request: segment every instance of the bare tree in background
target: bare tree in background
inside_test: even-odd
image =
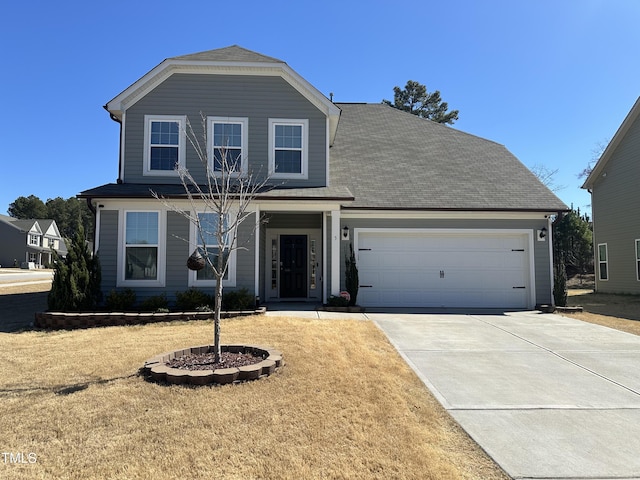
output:
[[[530,169],[533,174],[548,188],[555,193],[567,187],[564,185],[556,185],[554,177],[559,171],[559,169],[552,170],[545,166],[541,164],[536,164]]]
[[[186,218],[195,228],[199,240],[192,256],[210,268],[215,279],[214,332],[215,363],[219,362],[221,354],[220,335],[220,321],[223,291],[223,281],[229,269],[229,261],[233,252],[240,250],[247,250],[247,242],[239,242],[238,233],[240,225],[256,213],[248,208],[258,194],[267,190],[270,175],[265,172],[254,174],[243,167],[243,160],[239,155],[239,150],[228,145],[228,138],[224,139],[223,147],[214,147],[212,139],[208,137],[206,116],[201,113],[202,131],[201,135],[197,135],[188,120],[185,134],[194,149],[206,173],[204,184],[200,184],[185,167],[177,165],[176,169],[190,206],[189,210],[184,209],[155,192],[151,194],[168,208]],[[256,217],[252,232],[254,233],[260,219]]]
[[[606,139],[605,140],[597,142],[595,146],[591,149],[592,156],[587,165],[577,176],[579,179],[586,178],[590,175],[595,165],[604,152],[610,141]]]

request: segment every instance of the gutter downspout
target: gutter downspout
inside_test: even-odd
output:
[[[119,124],[120,128],[119,137],[119,154],[118,173],[117,184],[121,184],[123,181],[121,177],[123,159],[122,158],[122,121],[112,113],[108,110],[108,106],[104,104],[103,108],[109,113],[111,119]]]
[[[94,218],[93,233],[92,231],[93,237],[93,247],[94,245],[93,251],[94,249],[93,254],[95,255],[97,251],[97,222],[98,224],[97,209],[93,206],[92,202],[92,198],[88,197],[86,199],[87,206],[92,213]]]

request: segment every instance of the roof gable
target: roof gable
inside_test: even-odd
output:
[[[282,60],[267,56],[244,48],[237,45],[232,46],[174,57],[170,57],[173,60],[202,61],[209,62],[233,62],[256,63],[287,63]]]
[[[554,212],[567,209],[566,205],[545,186],[512,154],[502,145],[416,116],[382,104],[338,104],[342,111],[338,134],[331,152],[331,185],[345,185],[354,195],[356,201],[348,208],[418,209],[441,210],[520,210]]]
[[[617,148],[629,131],[632,126],[640,117],[640,96],[638,98],[611,140],[598,160],[587,178],[581,188],[586,189],[592,189],[596,181],[600,177],[613,155]]]
[[[225,75],[278,76],[282,78],[329,118],[330,126],[330,143],[334,140],[340,113],[339,108],[325,96],[292,69],[283,61],[254,52],[235,45],[229,47],[192,54],[168,58],[134,83],[105,105],[110,114],[121,121],[124,111],[141,99],[170,76],[176,73]]]

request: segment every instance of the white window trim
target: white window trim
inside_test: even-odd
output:
[[[162,122],[178,122],[179,126],[178,161],[179,166],[184,168],[186,165],[186,116],[164,115],[145,115],[144,120],[144,143],[143,166],[143,175],[148,176],[178,176],[177,170],[152,170],[150,165],[151,159],[151,123],[155,121]]]
[[[268,137],[269,159],[269,173],[273,178],[292,179],[308,179],[308,149],[309,123],[308,119],[291,119],[269,118],[269,133]],[[275,125],[289,125],[302,126],[302,163],[301,167],[302,171],[299,173],[277,173],[275,170]]]
[[[28,245],[35,246],[40,246],[40,235],[39,235],[35,233],[29,233],[28,244]],[[35,244],[34,242],[35,240]]]
[[[207,151],[209,166],[210,170],[217,176],[221,176],[221,172],[214,171],[215,164],[214,161],[214,152],[216,147],[213,146],[214,134],[213,129],[214,123],[237,124],[242,125],[241,147],[241,163],[240,172],[234,174],[234,176],[242,175],[246,175],[248,171],[248,117],[224,117],[214,116],[212,117],[207,117],[207,136],[208,140]]]
[[[152,209],[119,209],[118,248],[117,279],[116,286],[129,287],[165,287],[166,265],[166,212],[162,210]],[[125,278],[126,250],[126,215],[131,212],[158,213],[158,237],[157,272],[157,276],[156,280],[128,280]]]
[[[634,243],[635,251],[635,263],[636,267],[637,281],[640,281],[640,265],[639,267],[640,257],[639,247],[640,245],[640,239],[636,239]]]
[[[229,255],[228,274],[227,279],[223,279],[223,287],[236,287],[237,269],[237,261],[236,249],[231,249]],[[197,280],[197,272],[189,270],[188,287],[213,287],[217,284],[215,279],[207,280]],[[194,222],[190,222],[190,239],[189,237],[190,252],[194,251],[200,243],[197,228]],[[227,214],[228,218],[235,218],[236,212],[231,211]],[[231,240],[236,232],[230,231],[227,237]],[[206,212],[202,211],[198,211],[197,214],[206,213],[218,213],[210,211]]]
[[[608,243],[601,243],[597,245],[597,250],[598,272],[598,281],[608,281],[610,276],[609,264],[608,257],[609,259],[608,250]],[[601,245],[605,247],[605,252],[606,260],[602,261],[600,258],[600,249]],[[601,264],[606,264],[607,278],[602,278]]]

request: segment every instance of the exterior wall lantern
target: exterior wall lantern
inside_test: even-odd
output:
[[[548,231],[546,227],[541,228],[543,229],[538,230],[538,238],[540,241],[544,241],[545,237],[546,239],[547,233]]]
[[[342,240],[348,241],[350,238],[349,231],[349,227],[345,225],[342,230]]]

